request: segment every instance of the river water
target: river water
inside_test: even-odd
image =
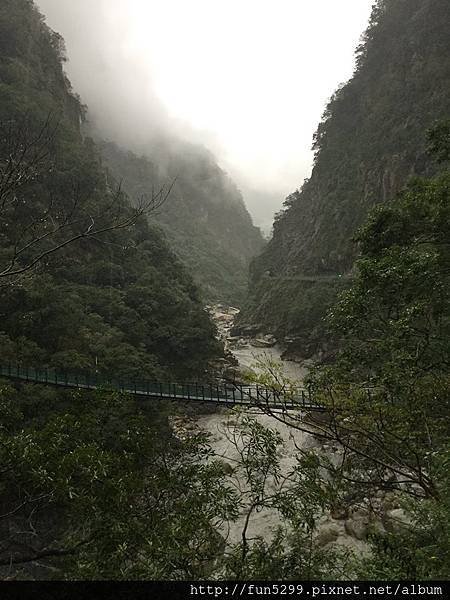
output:
[[[239,467],[241,460],[241,452],[245,450],[239,437],[234,436],[235,426],[242,416],[242,411],[237,415],[227,408],[216,413],[197,417],[196,426],[209,433],[211,446],[216,456],[228,465],[229,480],[238,489],[244,499],[249,497],[249,491],[245,481],[245,475]],[[261,348],[252,346],[251,340],[230,340],[229,335],[237,309],[221,308],[211,312],[216,321],[222,339],[239,363],[239,368],[245,371],[251,369],[257,372],[261,369],[260,362],[277,361],[284,376],[293,382],[301,383],[309,370],[294,362],[281,360],[282,350],[279,346]],[[289,485],[289,477],[297,462],[298,448],[304,449],[319,448],[320,444],[315,437],[292,428],[255,408],[246,410],[246,415],[252,417],[261,425],[278,433],[282,441],[279,454],[279,462],[281,469],[281,477],[276,481],[272,478],[268,478],[266,491],[268,495]],[[361,552],[366,552],[366,544],[348,535],[344,521],[332,519],[329,515],[321,515],[319,533],[324,539],[322,545],[329,543],[336,543]],[[260,536],[269,542],[275,530],[281,524],[280,515],[275,509],[265,509],[258,512],[253,512],[249,520],[246,535],[248,539]],[[229,546],[241,541],[247,518],[249,503],[244,507],[237,521],[231,523],[221,532]]]
[[[279,363],[282,368],[283,374],[290,380],[301,383],[308,371],[308,370],[297,363],[292,361],[286,361],[281,358],[283,350],[278,346],[261,349],[249,345],[243,347],[229,349],[238,361],[240,368],[249,369],[256,371],[260,370],[258,363],[260,360],[264,361],[268,359]]]

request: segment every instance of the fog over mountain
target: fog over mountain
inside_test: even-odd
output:
[[[106,135],[134,150],[161,134],[204,144],[215,153],[221,165],[238,183],[256,223],[269,230],[274,212],[279,209],[286,195],[299,186],[310,171],[312,159],[310,148],[313,133],[329,96],[339,83],[348,79],[354,69],[353,53],[370,13],[372,0],[349,0],[343,4],[328,0],[305,3],[292,0],[255,2],[257,0],[219,2],[170,0],[166,1],[120,0],[39,0],[38,4],[51,27],[61,33],[66,42],[68,57],[67,71],[76,90],[89,107],[91,117]]]
[[[0,0],[0,581],[7,582],[0,600],[19,599],[24,586],[37,591],[57,584],[66,599],[78,600],[88,585],[107,597],[116,581],[131,595],[142,580],[144,590],[162,597],[184,590],[186,595],[205,595],[204,581],[215,583],[216,597],[234,580],[248,595],[316,594],[353,593],[448,598],[450,563],[450,125],[450,0]],[[265,240],[244,203],[270,236]]]

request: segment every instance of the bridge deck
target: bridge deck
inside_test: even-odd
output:
[[[33,383],[53,386],[88,390],[107,389],[116,391],[144,399],[157,399],[213,403],[228,406],[242,405],[249,406],[258,406],[264,408],[288,410],[299,409],[320,411],[324,409],[313,400],[308,390],[299,388],[279,391],[264,387],[251,385],[242,385],[226,382],[218,384],[184,383],[159,383],[147,381],[127,381],[108,379],[96,374],[74,374],[62,373],[52,370],[41,370],[33,368],[15,367],[9,366],[0,366],[0,377]]]

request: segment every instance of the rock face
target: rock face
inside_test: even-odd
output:
[[[450,86],[450,38],[448,31],[450,4],[447,0],[387,0],[378,4],[357,55],[357,68],[352,79],[335,93],[328,106],[314,138],[315,162],[311,178],[285,201],[285,210],[275,220],[272,239],[263,252],[251,265],[250,296],[241,316],[241,323],[262,325],[262,330],[271,331],[280,339],[287,336],[295,340],[294,346],[306,359],[315,354],[326,336],[322,323],[323,316],[336,299],[337,293],[350,283],[342,274],[350,274],[357,250],[352,238],[372,207],[393,198],[412,175],[430,175],[435,165],[426,152],[426,130],[437,120],[447,117],[449,110],[448,90]],[[430,94],[430,81],[434,90]]]
[[[236,317],[239,313],[240,309],[222,304],[208,304],[206,309],[217,328],[218,337],[224,344],[227,349],[235,343],[239,342],[240,338],[232,335],[233,326]]]

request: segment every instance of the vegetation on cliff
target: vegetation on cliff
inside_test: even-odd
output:
[[[298,460],[304,483],[302,495],[310,500],[309,506],[298,509],[296,516],[316,542],[312,548],[319,553],[321,544],[317,529],[320,503],[333,515],[335,530],[340,520],[370,544],[370,554],[342,563],[345,576],[374,579],[446,579],[450,566],[449,526],[450,520],[449,469],[450,313],[449,232],[450,214],[450,123],[442,122],[428,134],[429,144],[438,172],[433,178],[414,178],[396,200],[372,210],[367,221],[357,234],[361,254],[356,263],[353,280],[328,314],[329,325],[341,347],[332,364],[318,366],[308,378],[315,399],[328,409],[325,415],[305,414],[272,415],[288,426],[320,438],[332,451],[332,455],[300,448]],[[287,568],[294,572],[310,552],[306,543],[302,552],[296,547],[296,539],[287,534],[274,545],[261,543],[252,549],[247,563],[267,570]],[[283,390],[289,384],[272,365],[258,378],[259,383]],[[356,525],[348,519],[357,514]]]
[[[178,141],[169,145],[161,143],[156,151],[150,144],[145,156],[138,156],[111,143],[100,143],[102,158],[113,174],[122,181],[123,188],[133,199],[149,195],[154,188],[168,183],[173,183],[172,191],[163,208],[152,217],[163,230],[172,248],[193,276],[206,300],[242,305],[247,291],[249,263],[262,249],[264,243],[261,233],[253,224],[250,216],[246,209],[240,192],[226,174],[218,167],[213,156],[203,148]]]
[[[0,250],[2,292],[0,300],[1,330],[0,360],[75,370],[97,370],[104,373],[170,378],[203,374],[208,360],[221,354],[214,336],[214,328],[203,308],[199,292],[186,270],[172,252],[159,229],[148,224],[143,210],[136,209],[121,191],[116,191],[109,184],[93,141],[82,137],[79,127],[85,110],[73,92],[63,70],[64,46],[60,37],[49,29],[31,1],[3,2],[0,11],[0,109],[1,227]],[[146,205],[150,210],[159,204],[157,193]]]
[[[247,415],[232,414],[228,439],[241,448],[238,460],[230,466],[213,457],[205,433],[175,431],[168,419],[178,408],[141,402],[110,391],[63,391],[42,386],[0,382],[0,578],[113,579],[299,578],[445,579],[449,572],[449,345],[449,123],[444,121],[430,131],[427,145],[435,159],[424,159],[429,175],[414,178],[398,196],[372,211],[357,235],[360,254],[351,279],[340,282],[348,288],[330,312],[329,325],[341,348],[332,365],[319,367],[309,380],[316,396],[329,410],[319,418],[295,412],[274,416],[330,445],[333,454],[302,446],[287,478],[280,476],[280,437]],[[199,376],[220,350],[192,279],[170,250],[159,228],[149,226],[145,212],[160,205],[158,193],[143,210],[111,186],[114,175],[105,175],[95,144],[79,133],[83,110],[62,70],[63,46],[61,39],[47,28],[31,0],[4,0],[0,8],[0,214],[2,224],[0,242],[0,360],[54,367],[153,377]],[[362,558],[331,545],[317,534],[324,510],[347,523],[352,509],[359,509],[371,553]],[[419,3],[390,0],[377,5],[358,69],[368,62],[380,24],[395,7],[397,20]],[[278,512],[281,524],[270,540],[248,536],[248,523],[253,513],[267,508]],[[384,527],[369,518],[381,493],[396,505]],[[433,10],[432,32],[440,31],[445,7],[440,1],[422,1],[423,19]],[[245,514],[241,540],[226,547],[227,524],[240,515]],[[303,301],[313,321],[317,305],[313,294]],[[271,372],[262,374],[264,384],[280,390]],[[275,492],[269,482],[283,483]],[[267,280],[278,274],[269,267]],[[405,24],[399,21],[398,40]],[[295,272],[289,281],[296,286]]]
[[[95,371],[116,376],[163,379],[204,377],[209,361],[222,353],[194,281],[170,249],[161,230],[148,224],[146,212],[160,205],[158,193],[149,202],[136,208],[121,191],[111,187],[94,142],[81,136],[80,125],[85,112],[63,71],[64,43],[46,24],[31,0],[5,0],[0,7],[0,317],[0,361],[77,371]],[[168,406],[139,404],[106,391],[90,394],[49,389],[39,386],[14,385],[1,381],[0,386],[0,438],[1,454],[0,565],[2,578],[97,578],[198,576],[202,571],[204,555],[216,552],[221,540],[211,530],[209,504],[218,517],[221,472],[213,465],[207,469],[198,463],[207,451],[203,437],[181,446],[168,429]],[[186,556],[179,552],[179,542],[189,556],[197,554],[199,565],[186,566]],[[153,541],[141,532],[154,531]],[[224,494],[223,511],[229,512]],[[141,555],[142,561],[129,559]]]
[[[436,168],[427,153],[424,133],[434,122],[448,117],[450,110],[448,91],[450,80],[449,52],[450,44],[446,23],[450,20],[450,4],[445,0],[378,0],[375,4],[369,26],[357,51],[355,75],[332,96],[314,138],[315,160],[312,175],[300,189],[287,198],[284,209],[274,223],[273,237],[260,257],[254,260],[251,267],[250,296],[241,320],[246,323],[260,324],[261,328],[281,336],[298,336],[298,347],[325,338],[323,316],[340,289],[339,283],[319,281],[313,284],[298,279],[297,283],[289,277],[307,275],[342,275],[350,271],[358,251],[353,235],[374,205],[392,201],[411,176],[432,174]],[[309,316],[308,307],[312,304],[322,307]],[[312,332],[312,341],[309,336],[308,327]]]

